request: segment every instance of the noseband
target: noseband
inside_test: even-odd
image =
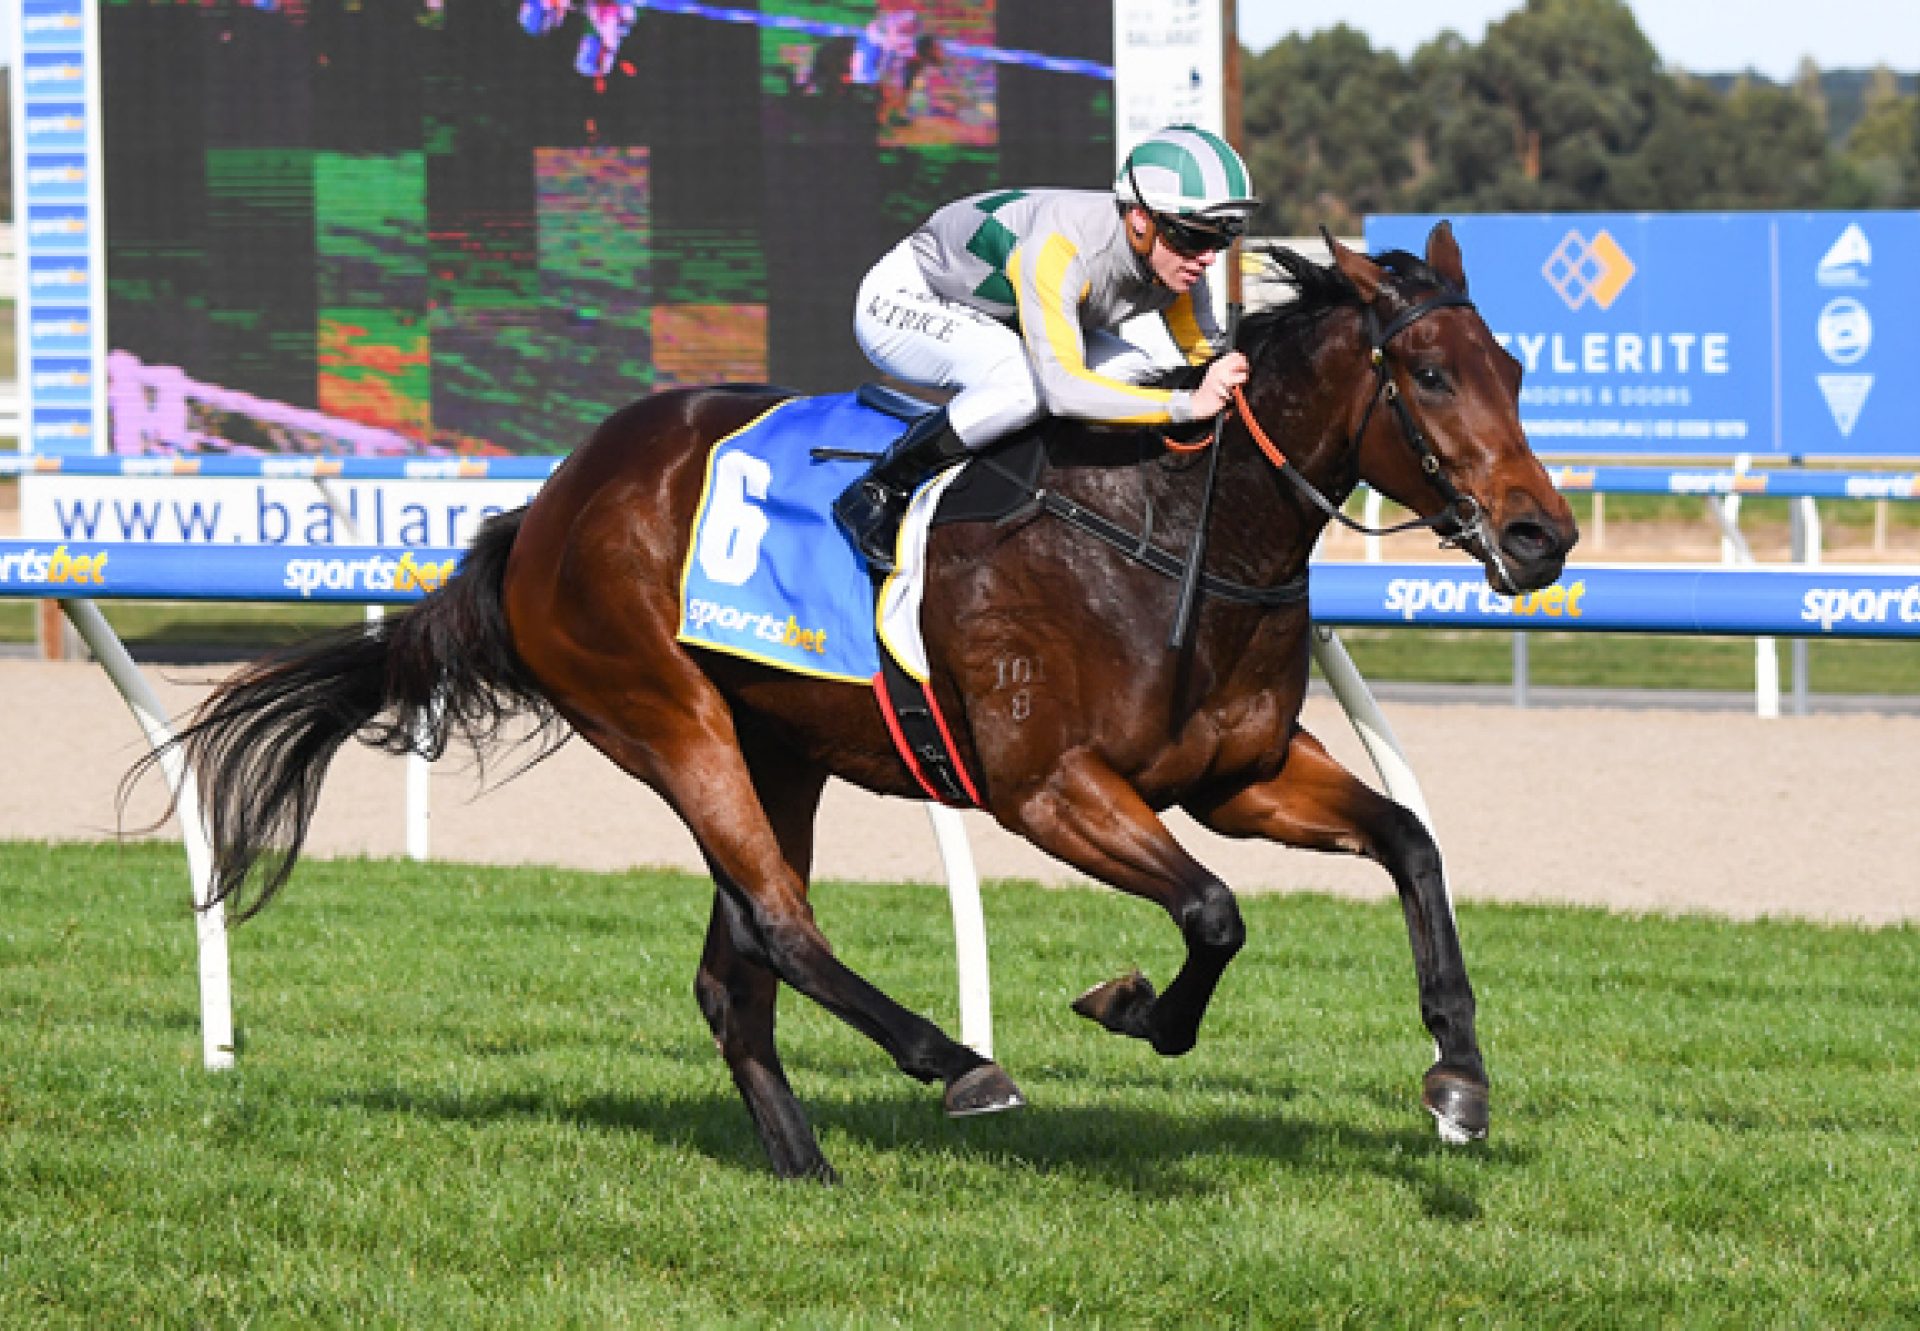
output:
[[[1455,548],[1476,540],[1505,580],[1512,581],[1492,537],[1484,510],[1472,497],[1461,492],[1445,474],[1441,460],[1427,440],[1390,373],[1389,345],[1400,333],[1433,311],[1450,307],[1475,308],[1466,294],[1445,291],[1405,309],[1382,327],[1371,305],[1362,306],[1370,343],[1370,360],[1376,379],[1374,391],[1347,448],[1356,455],[1380,401],[1387,401],[1399,424],[1402,437],[1415,456],[1421,471],[1444,500],[1443,510],[1429,517],[1419,517],[1390,527],[1374,528],[1350,519],[1291,463],[1258,425],[1240,387],[1234,390],[1234,404],[1251,437],[1290,484],[1327,517],[1364,536],[1380,536],[1421,529],[1434,529],[1444,547]],[[1450,523],[1450,533],[1439,530]]]

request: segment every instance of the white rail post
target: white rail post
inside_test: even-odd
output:
[[[1414,812],[1432,833],[1433,820],[1412,767],[1379,706],[1333,628],[1315,624],[1311,636],[1312,655],[1375,766],[1388,796]]]
[[[430,859],[431,795],[431,763],[417,752],[409,752],[404,759],[404,822],[406,855],[415,862]],[[360,542],[361,534],[351,508],[326,478],[316,477],[314,483],[352,541]],[[384,618],[385,608],[377,603],[365,606],[365,620],[371,626]],[[431,726],[432,717],[423,718],[423,726]]]
[[[177,746],[163,708],[109,624],[91,600],[66,599],[60,605],[132,711],[156,755],[173,794],[190,873],[195,912],[204,1064],[208,1070],[231,1069],[235,1060],[229,957],[223,904],[209,904],[212,885],[211,855],[196,781]]]
[[[1812,496],[1802,496],[1791,501],[1791,558],[1797,565],[1817,566],[1822,560],[1823,533],[1817,503]],[[1795,636],[1790,643],[1792,703],[1792,711],[1795,716],[1806,716],[1810,708],[1810,686],[1807,639]]]
[[[929,802],[928,812],[946,873],[954,928],[962,1042],[985,1058],[992,1059],[991,997],[986,937],[978,877],[961,817],[955,809]]]
[[[1771,637],[1757,637],[1755,641],[1755,680],[1756,714],[1762,719],[1777,719],[1780,713],[1778,654],[1776,640]],[[1722,563],[1751,566],[1756,563],[1748,543],[1738,525],[1740,498],[1737,494],[1718,499],[1708,497],[1708,510],[1721,528]],[[1736,474],[1744,472],[1745,454],[1736,463]]]
[[[1418,817],[1438,845],[1439,840],[1435,824],[1411,765],[1378,704],[1334,629],[1316,623],[1309,632],[1312,656],[1341,705],[1381,779],[1386,794]],[[1443,893],[1450,921],[1455,919],[1450,889]],[[1446,888],[1443,855],[1442,884]]]

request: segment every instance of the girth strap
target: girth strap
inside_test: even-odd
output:
[[[1038,507],[1098,539],[1154,571],[1177,580],[1185,573],[1185,560],[1149,542],[1147,535],[1129,530],[1055,492],[1041,487],[1032,493]],[[1305,571],[1286,581],[1265,587],[1253,587],[1203,572],[1200,585],[1206,593],[1233,602],[1272,609],[1306,602],[1309,594],[1309,576]]]

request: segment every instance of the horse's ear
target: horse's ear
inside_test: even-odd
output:
[[[1428,238],[1426,250],[1426,262],[1447,284],[1463,294],[1468,290],[1460,248],[1452,232],[1450,222],[1443,219],[1434,226]]]
[[[1365,256],[1347,247],[1322,226],[1321,234],[1329,248],[1336,268],[1357,291],[1363,303],[1372,304],[1385,280],[1385,275],[1382,269]]]

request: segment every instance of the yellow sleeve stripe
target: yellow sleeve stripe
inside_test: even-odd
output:
[[[1095,374],[1087,367],[1081,341],[1067,314],[1068,302],[1060,296],[1067,271],[1078,254],[1069,240],[1056,234],[1045,240],[1032,274],[1043,336],[1055,362],[1071,376],[1109,393],[1139,402],[1142,410],[1137,414],[1102,416],[1114,424],[1154,424],[1167,422],[1171,395],[1168,391],[1145,388]],[[1032,328],[1031,316],[1037,313],[1028,308],[1021,270],[1025,260],[1024,249],[1018,249],[1009,257],[1008,272],[1020,304],[1021,327]]]
[[[1176,344],[1185,355],[1190,364],[1198,365],[1206,361],[1212,348],[1199,324],[1191,293],[1181,293],[1164,313],[1163,317]]]

